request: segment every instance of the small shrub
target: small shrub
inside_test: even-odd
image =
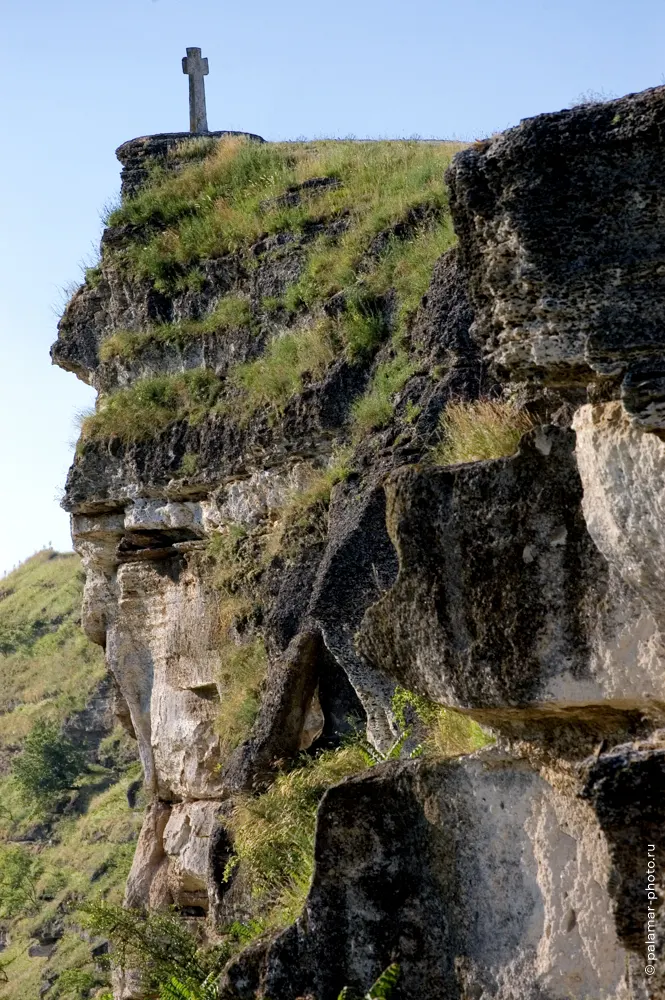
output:
[[[442,465],[498,458],[515,454],[521,437],[535,425],[534,419],[524,410],[519,410],[510,402],[483,399],[473,402],[452,402],[447,405],[440,418],[441,442],[431,451],[434,463]]]
[[[158,376],[139,380],[127,389],[122,389],[99,400],[96,411],[84,416],[81,423],[81,440],[100,440],[116,436],[126,442],[137,441],[154,436],[173,421],[186,419],[193,424],[203,419],[212,408],[220,391],[221,383],[209,369],[199,368],[177,374]]]
[[[67,1000],[71,998],[78,1000],[82,997],[87,997],[91,995],[91,991],[97,986],[101,985],[100,978],[94,973],[79,969],[65,969],[58,977],[56,984],[56,995],[58,999]]]
[[[26,915],[36,908],[38,904],[37,884],[44,869],[39,860],[21,846],[4,846],[0,847],[0,919],[10,919],[18,915]]]
[[[230,644],[222,649],[220,669],[220,708],[217,723],[217,727],[222,739],[223,750],[227,753],[239,745],[249,733],[260,709],[260,690],[265,678],[267,667],[267,658],[264,645],[261,639],[256,639],[244,645],[238,646]]]
[[[13,764],[12,774],[26,799],[33,797],[40,801],[48,802],[62,792],[74,788],[73,782],[82,775],[87,768],[85,748],[76,745],[59,731],[56,724],[44,721],[37,721],[26,739],[22,751]]]
[[[79,913],[81,923],[95,934],[108,938],[113,948],[113,961],[123,969],[131,968],[139,970],[144,990],[158,990],[161,985],[170,982],[172,978],[187,983],[204,983],[208,977],[218,975],[231,953],[230,945],[225,944],[205,949],[198,937],[174,911],[149,912],[126,908],[98,899],[86,903]]]
[[[279,774],[267,792],[255,798],[247,798],[235,808],[230,823],[234,841],[235,854],[227,866],[226,877],[239,865],[245,882],[266,926],[283,926],[292,921],[302,909],[313,871],[315,825],[318,805],[326,790],[346,777],[364,770],[368,765],[359,747],[351,745],[338,750],[323,752],[314,757],[302,755],[296,768]]]
[[[352,419],[354,434],[357,438],[368,432],[385,426],[392,420],[394,410],[393,396],[402,389],[407,381],[416,370],[416,366],[410,361],[405,353],[399,352],[396,356],[378,366],[368,390],[353,406]]]

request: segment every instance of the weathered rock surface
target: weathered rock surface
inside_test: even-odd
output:
[[[575,413],[576,454],[584,489],[582,505],[589,531],[597,547],[629,586],[641,596],[662,631],[665,626],[665,611],[662,600],[662,576],[665,563],[665,539],[662,532],[665,519],[665,443],[654,434],[646,434],[632,426],[620,404],[611,403],[604,405],[583,407]]]
[[[616,379],[633,420],[645,427],[663,427],[664,296],[663,291],[665,184],[664,159],[665,89],[660,87],[604,104],[594,104],[529,119],[496,138],[475,144],[457,156],[449,173],[452,210],[476,316],[474,334],[497,373],[559,387]]]
[[[321,1000],[334,1000],[345,983],[363,991],[394,960],[402,966],[397,998],[429,997],[552,1000],[572,997],[645,998],[638,961],[617,937],[607,886],[613,862],[607,841],[598,835],[598,819],[591,807],[574,793],[580,787],[567,775],[542,775],[525,760],[495,750],[444,763],[412,762],[382,766],[368,777],[348,780],[328,793],[319,811],[316,875],[302,917],[270,945],[257,969],[242,958],[230,968],[222,994],[237,997],[266,996],[283,1000],[310,993]],[[625,795],[633,792],[631,777],[625,774]],[[662,772],[650,791],[662,788]]]
[[[584,519],[582,484],[575,460],[575,434],[548,425],[526,435],[515,457],[438,469],[409,467],[390,480],[388,522],[401,564],[396,585],[366,613],[359,640],[361,650],[392,677],[442,703],[480,712],[480,718],[497,721],[513,713],[520,726],[527,717],[511,710],[527,708],[550,714],[563,710],[583,717],[595,709],[632,709],[665,708],[661,635],[652,611],[617,566],[608,563],[594,543]]]
[[[658,433],[665,408],[662,292],[665,88],[539,118],[459,154],[448,174],[459,248],[441,258],[405,342],[413,372],[395,398],[393,418],[360,441],[349,442],[348,418],[388,345],[371,358],[337,359],[279,412],[233,422],[234,388],[223,384],[227,416],[214,412],[194,426],[177,420],[146,443],[83,442],[69,475],[65,499],[87,576],[82,622],[89,636],[105,647],[125,725],[135,734],[152,796],[126,892],[129,905],[174,906],[220,927],[246,908],[222,874],[234,848],[226,824],[236,796],[261,792],[284,761],[340,743],[353,726],[363,725],[375,747],[387,750],[399,734],[391,699],[397,684],[491,725],[500,740],[494,749],[450,761],[406,760],[383,766],[329,790],[319,811],[315,874],[304,912],[290,929],[257,941],[229,967],[220,991],[226,999],[334,1000],[346,983],[363,990],[394,960],[402,970],[395,1000],[663,1000],[665,975],[644,975],[649,943],[661,961],[665,937],[658,874],[654,942],[644,938],[649,844],[661,870],[665,684],[661,582],[665,540],[664,444]],[[252,249],[252,268],[235,256],[201,263],[201,289],[165,295],[103,267],[99,282],[78,292],[67,309],[52,357],[106,394],[147,375],[206,366],[223,378],[230,363],[259,354],[283,326],[260,310],[261,296],[281,295],[302,274],[304,241],[345,232],[343,218],[302,235],[265,236]],[[430,464],[441,412],[449,400],[489,396],[524,401],[540,425],[523,437],[516,455],[440,468]],[[222,752],[217,722],[223,692],[218,665],[229,636],[239,648],[260,638],[270,659],[252,732],[232,753]],[[186,347],[154,342],[136,358],[100,361],[99,344],[116,329],[147,333],[153,323],[203,317],[228,293],[250,301],[253,329],[195,338]],[[332,488],[330,502],[297,544],[267,558],[265,544],[289,499],[303,492],[341,445],[350,446],[349,474]],[[220,593],[209,543],[243,539],[228,559],[225,601],[236,599],[241,574],[244,603],[230,630],[219,622]],[[131,976],[117,982],[117,997],[134,998],[139,988]],[[145,164],[129,158],[126,185],[140,183]],[[121,246],[133,233],[109,230],[104,242]],[[370,252],[380,254],[399,232],[378,236]],[[182,473],[184,455],[196,455],[196,473]],[[336,316],[341,304],[332,298],[323,311]]]

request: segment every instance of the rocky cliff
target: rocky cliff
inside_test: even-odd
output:
[[[218,986],[223,997],[333,1000],[345,984],[364,990],[390,962],[401,965],[395,997],[467,1000],[665,997],[660,897],[665,749],[661,561],[665,538],[662,310],[665,88],[621,99],[530,119],[500,136],[463,149],[416,143],[265,144],[236,138],[173,145],[155,166],[145,139],[121,147],[138,180],[107,224],[99,263],[66,308],[52,358],[99,390],[97,411],[85,418],[64,501],[86,572],[83,627],[100,646],[122,695],[119,716],[136,737],[151,799],[126,891],[129,906],[176,907],[218,937],[238,920],[263,932],[227,966]],[[371,760],[401,755],[330,786],[319,807],[312,874],[290,910],[246,846],[247,825],[278,823],[267,806],[324,760],[349,761],[364,732]],[[530,427],[513,446],[451,464],[443,456],[455,407],[481,419],[480,399],[507,422],[522,414]],[[444,719],[464,727],[467,753],[431,749],[427,727]],[[140,996],[135,976],[117,973],[117,997]]]

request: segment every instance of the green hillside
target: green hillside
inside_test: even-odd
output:
[[[133,809],[128,806],[127,789],[140,775],[134,743],[120,728],[112,729],[103,652],[85,638],[79,624],[83,577],[78,556],[44,551],[33,556],[0,582],[0,949],[0,997],[7,1000],[38,1000],[42,989],[51,984],[44,997],[79,999],[94,995],[108,982],[108,974],[90,952],[100,941],[85,940],[75,914],[83,902],[101,894],[113,901],[120,901],[142,817],[142,801]],[[70,734],[70,744],[84,749],[83,771],[69,789],[45,796],[29,794],[17,778],[18,764],[39,731]]]

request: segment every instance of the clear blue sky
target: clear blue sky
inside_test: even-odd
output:
[[[476,138],[515,124],[523,117],[566,107],[587,90],[618,95],[663,83],[665,68],[665,4],[660,0],[540,0],[338,0],[333,4],[296,0],[237,2],[190,0],[3,0],[0,42],[0,102],[3,148],[0,158],[0,425],[2,432],[0,507],[0,574],[48,542],[63,550],[69,547],[68,520],[56,503],[71,457],[75,412],[92,403],[93,392],[71,375],[50,367],[48,356],[65,287],[79,279],[81,264],[93,255],[100,236],[100,210],[118,191],[118,168],[113,149],[133,136],[188,128],[187,83],[179,65],[186,46],[200,45],[211,63],[207,86],[209,127],[255,131],[270,140],[320,136],[395,137],[404,136]]]

